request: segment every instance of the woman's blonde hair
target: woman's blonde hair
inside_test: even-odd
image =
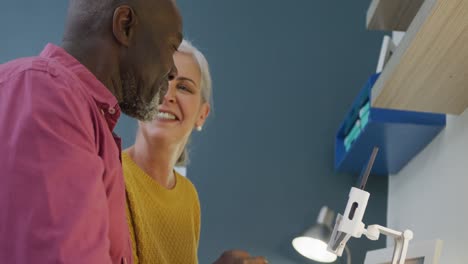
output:
[[[178,49],[178,52],[189,54],[193,56],[199,67],[201,74],[200,88],[201,90],[202,103],[207,103],[211,106],[213,105],[212,92],[212,81],[208,63],[204,55],[195,47],[187,40],[183,40],[181,44]],[[176,166],[185,166],[189,163],[189,158],[187,146],[189,142],[189,139],[177,161]]]

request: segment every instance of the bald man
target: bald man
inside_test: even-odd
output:
[[[128,227],[125,215],[125,192],[120,157],[121,147],[119,137],[112,132],[122,111],[128,115],[143,121],[152,120],[156,112],[159,95],[167,90],[168,82],[177,73],[172,57],[182,40],[182,29],[181,18],[173,0],[71,0],[63,41],[60,47],[49,43],[37,57],[19,59],[0,65],[0,181],[0,263],[17,264],[122,264],[133,263]],[[264,258],[251,256],[245,251],[226,251],[215,264],[267,263]]]
[[[158,93],[167,89],[168,81],[176,72],[172,55],[182,41],[181,16],[172,0],[71,0],[63,41],[60,47],[49,43],[37,57],[19,59],[0,65],[0,215],[0,263],[31,264],[59,263],[86,264],[132,263],[128,229],[125,216],[125,193],[120,158],[120,139],[112,132],[120,115],[121,111],[140,120],[151,120],[156,111]]]

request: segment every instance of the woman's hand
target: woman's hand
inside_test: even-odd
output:
[[[222,252],[224,253],[212,264],[266,264],[269,262],[263,257],[252,257],[248,252],[240,250],[229,250],[229,251]]]

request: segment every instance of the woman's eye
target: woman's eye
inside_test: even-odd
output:
[[[189,92],[191,92],[191,89],[188,87],[184,85],[178,85],[178,89],[181,90]]]

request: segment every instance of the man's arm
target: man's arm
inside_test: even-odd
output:
[[[108,231],[109,220],[106,194],[102,178],[104,167],[95,147],[92,131],[85,127],[91,123],[90,115],[83,114],[83,109],[89,109],[88,103],[56,76],[51,75],[44,71],[29,70],[0,85],[0,121],[0,138],[4,141],[0,146],[0,207],[3,212],[0,216],[0,259],[6,263],[81,263],[110,263]]]

